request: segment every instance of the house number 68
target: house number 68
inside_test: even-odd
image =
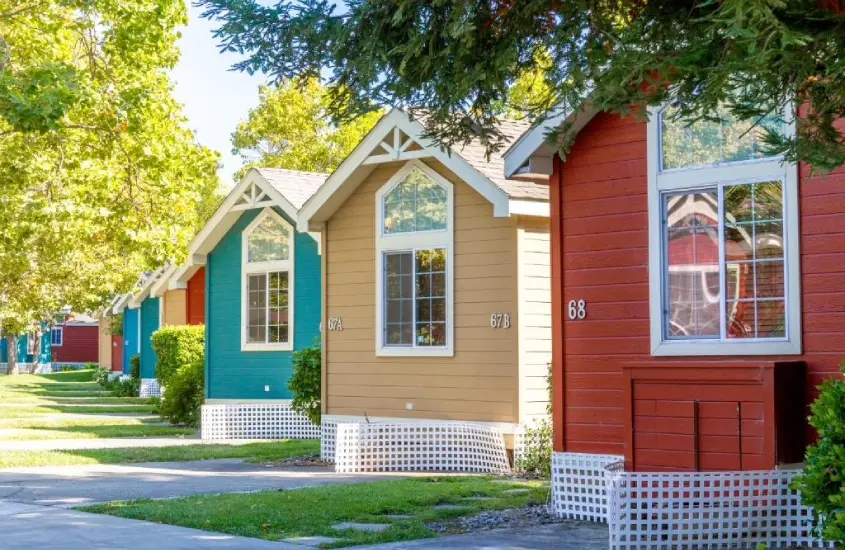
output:
[[[586,302],[582,299],[577,301],[573,300],[569,301],[568,306],[568,315],[570,320],[583,320],[586,316]]]

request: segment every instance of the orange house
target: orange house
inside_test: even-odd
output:
[[[552,259],[553,499],[559,515],[609,522],[612,548],[648,548],[704,540],[717,544],[814,544],[808,529],[808,511],[787,485],[801,462],[810,431],[805,419],[816,385],[836,372],[845,355],[845,170],[823,177],[765,153],[757,130],[725,116],[720,123],[687,124],[672,117],[671,107],[649,110],[649,121],[585,109],[556,117],[524,134],[505,154],[505,174],[550,174]],[[570,153],[563,160],[543,139],[549,129],[567,120],[578,134]],[[786,133],[794,131],[794,112],[773,123]]]

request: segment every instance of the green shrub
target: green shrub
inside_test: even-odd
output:
[[[109,380],[109,375],[110,371],[105,368],[97,368],[94,375],[93,380],[95,382],[101,386],[106,386]]]
[[[139,395],[140,385],[140,379],[129,377],[130,378],[119,377],[111,380],[104,386],[109,390],[117,397],[136,397]]]
[[[287,384],[289,389],[293,392],[292,409],[308,417],[311,422],[319,426],[321,422],[321,350],[318,340],[313,345],[293,352],[292,366],[294,370]]]
[[[199,426],[200,412],[204,397],[204,367],[202,359],[179,367],[169,378],[159,406],[159,414],[166,420],[174,424],[183,424],[189,426]]]
[[[71,372],[77,370],[79,370],[69,365],[63,365],[59,367],[59,372]]]
[[[536,421],[533,426],[524,426],[523,431],[523,444],[522,451],[516,461],[515,465],[517,470],[546,479],[551,478],[551,468],[553,425],[549,419],[552,414],[552,402],[553,396],[551,370],[551,364],[549,364],[546,379],[546,386],[548,398],[546,406],[547,417]]]
[[[839,547],[845,543],[845,460],[845,380],[839,377],[826,380],[819,386],[820,394],[811,407],[810,423],[818,433],[818,440],[807,448],[803,472],[793,480],[792,488],[800,492],[803,503],[812,509],[814,527],[818,535]],[[841,369],[845,373],[845,362]]]
[[[156,377],[162,387],[169,387],[168,380],[176,371],[184,365],[202,361],[204,356],[204,325],[185,325],[183,326],[166,326],[158,329],[152,335],[152,346],[156,356]]]
[[[130,372],[129,374],[132,379],[140,380],[140,354],[134,354],[129,358]]]

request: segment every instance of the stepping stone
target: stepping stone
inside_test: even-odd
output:
[[[439,510],[463,510],[468,508],[464,505],[453,504],[439,504],[431,507],[432,509]]]
[[[522,494],[529,493],[531,489],[523,488],[513,488],[515,489],[510,489],[503,491],[503,493],[508,494]]]
[[[381,532],[392,526],[388,523],[366,523],[344,522],[336,524],[330,526],[331,529],[336,530],[341,530],[352,529],[369,532]]]
[[[323,536],[311,536],[309,537],[299,537],[284,539],[281,542],[302,546],[315,548],[322,544],[328,544],[336,542],[342,539]]]
[[[401,514],[385,514],[381,517],[383,517],[387,519],[396,520],[412,519],[415,517],[411,515]]]

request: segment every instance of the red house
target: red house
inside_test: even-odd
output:
[[[50,340],[51,360],[54,366],[71,365],[76,365],[88,363],[99,363],[99,321],[86,315],[78,314],[61,321],[57,321],[51,328]]]
[[[506,177],[549,175],[551,192],[553,389],[553,502],[559,515],[609,522],[612,548],[674,547],[703,542],[717,546],[812,545],[807,510],[788,486],[812,434],[805,419],[816,388],[823,378],[837,373],[845,352],[845,170],[811,178],[808,167],[782,163],[781,157],[767,157],[759,142],[759,132],[727,117],[720,124],[698,123],[689,127],[666,108],[650,110],[649,122],[587,109],[548,121],[522,136],[506,154]],[[569,121],[578,134],[570,153],[562,160],[543,139],[550,127]],[[790,113],[782,130],[794,131]]]

